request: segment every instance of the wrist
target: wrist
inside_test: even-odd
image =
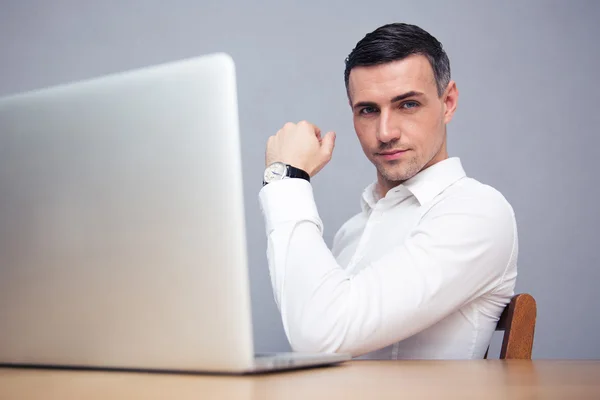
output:
[[[310,175],[304,170],[293,165],[282,162],[274,162],[266,167],[263,177],[263,186],[269,183],[280,180],[284,179],[295,178],[304,179],[310,182]]]

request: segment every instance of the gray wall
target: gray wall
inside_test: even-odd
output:
[[[355,137],[343,88],[343,60],[356,43],[367,32],[386,22],[403,21],[418,24],[440,39],[448,51],[461,96],[456,117],[449,127],[450,154],[460,156],[469,174],[500,189],[515,207],[519,224],[521,251],[517,290],[530,292],[538,299],[539,311],[534,356],[538,358],[600,358],[600,293],[597,289],[600,279],[597,231],[600,219],[596,204],[599,193],[596,154],[599,147],[600,63],[600,1],[401,1],[397,0],[363,1],[284,0],[158,1],[0,0],[0,95],[27,90],[216,51],[228,51],[237,62],[252,289],[256,347],[260,352],[289,349],[273,300],[266,266],[264,229],[256,197],[260,188],[266,138],[287,121],[307,119],[339,134],[333,162],[313,181],[328,243],[344,220],[359,210],[359,194],[374,177],[374,169],[366,162]]]

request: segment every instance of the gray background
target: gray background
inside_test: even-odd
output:
[[[364,34],[385,23],[399,21],[420,25],[444,43],[460,93],[459,109],[449,128],[449,152],[461,157],[468,174],[503,191],[517,213],[520,235],[518,292],[530,292],[536,297],[539,309],[534,358],[600,358],[600,293],[597,289],[600,278],[597,231],[600,221],[596,206],[599,184],[595,156],[600,145],[599,133],[600,1],[405,1],[393,0],[365,1],[285,0],[158,1],[0,0],[0,95],[42,87],[217,51],[227,51],[237,62],[255,341],[258,351],[289,350],[272,296],[265,257],[266,238],[256,196],[260,187],[266,138],[286,122],[307,119],[339,135],[333,160],[314,181],[317,202],[324,224],[328,244],[343,221],[359,210],[359,194],[374,178],[374,170],[364,157],[354,133],[343,85],[343,60]],[[499,335],[495,336],[493,351],[498,349]]]

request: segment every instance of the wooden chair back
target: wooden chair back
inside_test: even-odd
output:
[[[498,322],[496,331],[504,331],[504,333],[499,359],[531,359],[534,339],[535,327],[537,311],[536,300],[529,294],[524,293],[515,295],[505,309]],[[485,357],[487,359],[487,351]]]

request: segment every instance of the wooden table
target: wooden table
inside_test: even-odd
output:
[[[338,366],[251,376],[232,376],[67,370],[20,369],[0,368],[0,399],[62,399],[179,399],[301,399],[306,400],[329,399],[406,399],[422,398],[451,399],[600,399],[600,361],[519,361],[482,360],[478,361],[354,361]]]

